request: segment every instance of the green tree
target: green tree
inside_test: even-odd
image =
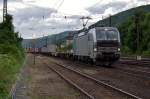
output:
[[[120,24],[118,28],[121,34],[121,36],[122,48],[123,52],[127,53],[138,54],[136,53],[141,54],[145,51],[146,53],[150,47],[149,45],[150,43],[150,13],[145,13],[145,12],[141,10],[137,10],[134,15],[127,19],[124,23]]]

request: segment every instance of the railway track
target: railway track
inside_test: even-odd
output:
[[[119,62],[121,64],[125,64],[137,66],[148,67],[150,67],[150,59],[145,59],[137,61],[136,59],[125,58],[121,58]]]
[[[48,66],[49,65],[45,63],[48,67],[54,71],[64,79],[79,90],[79,91],[83,93],[90,99],[100,99],[101,96],[101,99],[103,95],[97,92],[102,92],[103,94],[103,90],[105,94],[104,97],[107,97],[107,99],[109,95],[113,98],[114,94],[112,97],[109,92],[108,94],[107,91],[112,92],[110,93],[115,93],[116,97],[114,99],[122,99],[124,96],[124,98],[137,99],[141,99],[141,98],[137,96],[122,90],[122,89],[117,88],[111,85],[100,80],[98,80],[88,75],[82,73],[78,71],[61,64],[53,61],[51,61],[51,62],[56,65],[54,67]],[[80,80],[79,82],[80,79],[83,83],[85,83],[87,84],[83,85],[79,84]],[[73,78],[81,78],[79,79],[73,80]],[[69,74],[71,74],[67,76],[67,72]],[[70,75],[74,76],[72,77]],[[70,76],[70,77],[67,77],[69,76]],[[86,83],[87,81],[88,83]],[[92,90],[94,91],[91,91]]]
[[[121,59],[126,60],[136,60],[136,57],[121,57]],[[146,57],[148,58],[141,58],[142,61],[150,61],[150,57]]]
[[[137,66],[139,67],[135,66],[135,64],[133,65],[126,63],[128,64],[123,63],[125,64],[115,64],[112,66],[114,69],[118,69],[119,71],[129,75],[137,77],[142,78],[150,79],[150,68],[146,67]],[[100,68],[100,69],[104,66],[97,66],[93,65],[96,67]],[[148,70],[141,70],[145,68]],[[128,67],[128,68],[125,67],[129,66]],[[86,63],[85,65],[87,65]]]
[[[140,66],[139,68],[134,66],[135,65],[123,64],[115,64],[112,66],[114,70],[115,69],[119,70],[119,71],[129,75],[132,76],[133,76],[137,77],[142,78],[146,79],[144,78],[149,79],[150,79],[150,70],[148,67],[147,69],[149,70],[145,71],[147,70],[141,70],[141,69],[145,68]],[[83,65],[89,65],[84,63],[80,62],[76,64]],[[101,66],[97,66],[93,65],[96,67],[100,69],[104,67]],[[128,66],[128,68],[125,67]]]
[[[55,69],[49,66],[48,65],[48,64],[45,63],[45,65],[47,65],[47,67],[56,73],[63,79],[72,86],[74,87],[87,97],[86,99],[96,99],[91,95],[89,94],[81,88],[76,84],[67,78],[65,76]]]
[[[113,66],[117,69],[129,74],[130,75],[136,76],[137,77],[150,79],[150,71],[149,73],[150,69],[149,71],[136,69],[132,67],[126,67],[126,64],[124,64],[120,65],[122,66],[118,65]]]

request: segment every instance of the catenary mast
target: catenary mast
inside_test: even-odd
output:
[[[7,11],[7,0],[3,0],[3,23],[6,19]]]

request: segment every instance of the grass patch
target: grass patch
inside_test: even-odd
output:
[[[16,58],[13,57],[15,56],[8,54],[0,54],[0,99],[5,99],[7,98],[9,94],[13,84],[14,84],[16,79],[17,79],[17,75],[20,69],[21,65],[21,64],[23,61],[23,59],[22,59],[18,62]]]

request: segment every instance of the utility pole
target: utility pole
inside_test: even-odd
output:
[[[104,24],[104,16],[102,15],[101,25],[103,28]]]
[[[80,19],[82,20],[83,24],[83,25],[84,30],[89,20],[93,18],[89,17],[81,17]],[[86,21],[85,22],[85,20],[86,20]]]
[[[36,52],[36,43],[35,45],[36,41],[35,34],[33,34],[32,39],[34,41],[32,41],[34,53],[33,51],[34,55],[34,56],[33,59],[34,57],[33,62],[34,66],[35,64]]]
[[[135,15],[135,26],[136,40],[136,41],[137,55],[138,53],[137,58],[137,60],[141,60],[141,58],[140,53],[141,55],[140,48],[140,32],[139,27],[140,29],[139,16],[137,15]]]
[[[7,11],[7,0],[3,0],[3,22],[6,21]]]
[[[109,18],[109,27],[111,27],[112,23],[112,17],[110,13]]]
[[[44,46],[47,47],[48,45],[48,34],[47,33],[43,33],[43,38],[45,42]]]
[[[47,47],[48,43],[48,36],[45,36],[45,47]]]

